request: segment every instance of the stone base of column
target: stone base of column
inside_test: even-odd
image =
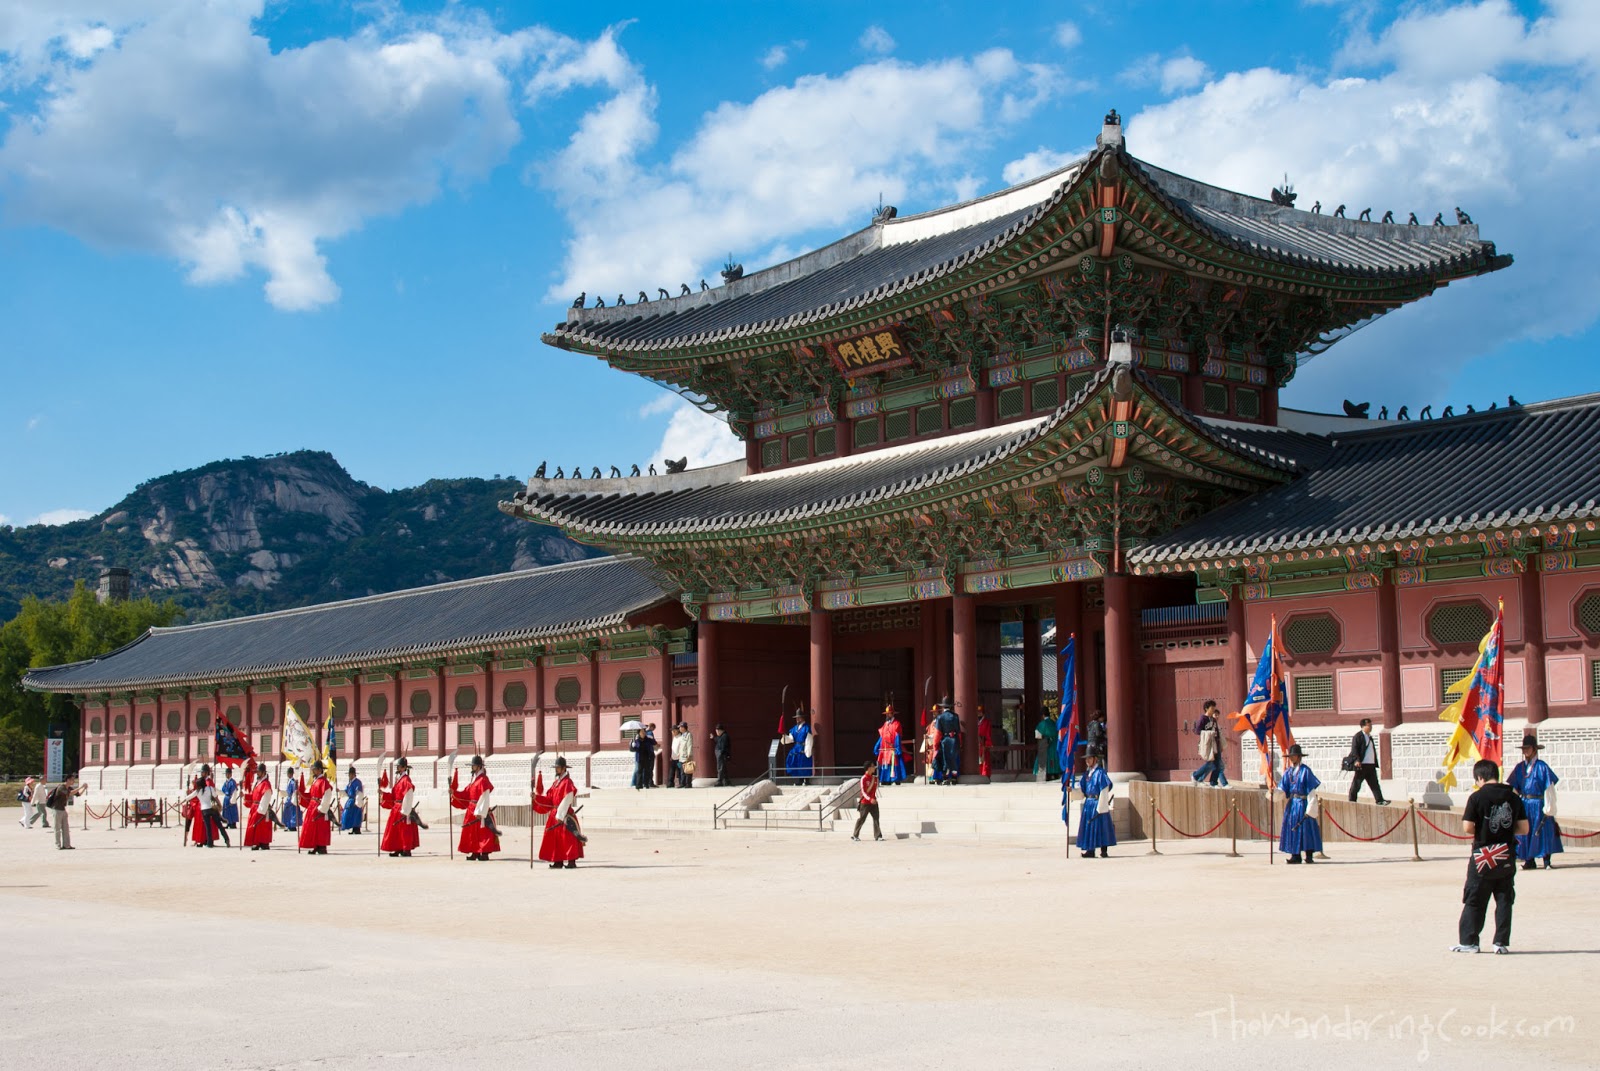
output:
[[[1148,780],[1147,774],[1140,772],[1128,772],[1108,771],[1108,775],[1114,784]]]

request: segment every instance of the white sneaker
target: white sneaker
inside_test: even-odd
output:
[[[1457,944],[1451,948],[1451,952],[1462,953],[1470,953],[1474,954],[1479,953],[1480,949],[1478,945]]]
[[[1495,944],[1493,947],[1494,954],[1501,955],[1509,954],[1510,950],[1507,945],[1499,944]]]

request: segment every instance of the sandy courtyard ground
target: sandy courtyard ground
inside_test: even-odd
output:
[[[1521,876],[1512,957],[1451,955],[1465,853],[1426,847],[1420,864],[1396,847],[1336,847],[1328,864],[1268,867],[1260,845],[1245,859],[1224,859],[1225,845],[1122,846],[1104,863],[1041,848],[971,847],[929,839],[868,843],[788,837],[597,838],[579,871],[529,870],[520,833],[491,864],[446,860],[443,828],[424,834],[425,854],[407,861],[378,858],[372,837],[337,837],[330,857],[180,848],[175,830],[77,830],[70,854],[9,819],[0,825],[0,927],[8,982],[0,990],[0,1066],[100,1068],[571,1068],[1198,1067],[1395,1068],[1485,1060],[1565,1069],[1600,1065],[1600,853],[1568,852],[1564,868]]]

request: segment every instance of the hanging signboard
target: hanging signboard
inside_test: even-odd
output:
[[[910,365],[911,358],[896,329],[891,327],[836,342],[824,344],[837,369],[848,379],[881,372]]]

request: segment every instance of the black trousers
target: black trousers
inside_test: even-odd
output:
[[[1493,897],[1495,904],[1495,923],[1494,944],[1510,946],[1513,906],[1515,899],[1515,866],[1509,867],[1503,877],[1484,878],[1478,874],[1469,858],[1468,873],[1463,894],[1463,908],[1459,923],[1459,943],[1466,945],[1478,945],[1486,919],[1489,899]]]
[[[879,806],[875,802],[870,804],[858,804],[858,818],[853,831],[853,836],[858,836],[866,820],[870,816],[872,820],[875,839],[882,839],[879,821]]]
[[[728,785],[729,783],[726,771],[726,757],[719,755],[716,757],[717,779],[717,785],[722,786]]]
[[[1379,783],[1376,765],[1362,763],[1357,766],[1349,789],[1348,800],[1352,802],[1356,802],[1359,790],[1363,783],[1369,787],[1375,800],[1383,801],[1383,794]]]

